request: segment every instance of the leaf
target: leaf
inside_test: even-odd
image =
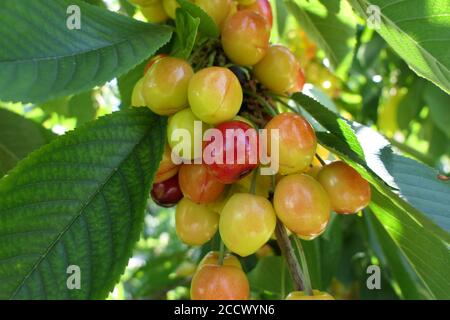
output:
[[[450,140],[450,115],[449,111],[450,105],[450,96],[433,85],[428,83],[425,88],[424,93],[424,99],[430,110],[430,114],[433,121],[438,128],[445,133]]]
[[[77,118],[77,126],[89,121],[94,120],[96,115],[97,110],[92,97],[93,91],[88,91],[83,93],[75,95],[71,98],[68,104],[68,116]]]
[[[169,41],[171,34],[170,28],[141,22],[77,0],[62,0],[56,1],[36,0],[32,1],[20,0],[3,0],[0,9],[2,23],[0,27],[0,101],[42,102],[85,91],[123,74],[153,54],[156,50]],[[79,5],[81,17],[81,29],[69,30],[67,23],[72,21],[73,12],[67,12],[69,5]]]
[[[386,41],[408,64],[417,74],[431,81],[449,94],[450,90],[450,58],[446,44],[449,40],[450,28],[450,2],[438,0],[413,0],[405,1],[367,0],[349,0],[352,5],[364,19],[371,19],[377,22],[379,16],[380,28],[376,30]],[[377,10],[367,10],[373,7]]]
[[[124,75],[118,78],[118,86],[121,99],[120,109],[123,109],[131,107],[132,97],[132,93],[135,86],[138,81],[142,78],[144,74],[144,70],[147,63],[145,60],[144,62],[140,64],[128,72]]]
[[[430,291],[434,298],[439,299],[450,299],[450,280],[448,277],[448,267],[450,263],[450,256],[448,246],[443,243],[433,232],[426,228],[410,216],[408,212],[403,210],[388,199],[380,194],[377,190],[373,190],[372,195],[372,200],[370,207],[383,225],[396,244],[402,251]]]
[[[349,69],[352,59],[352,51],[356,43],[356,20],[351,9],[347,1],[341,0],[328,1],[312,0],[284,0],[288,9],[302,28],[313,41],[324,51],[332,66],[337,69],[341,66],[345,69]]]
[[[202,34],[208,37],[213,38],[218,38],[220,34],[219,29],[213,19],[204,11],[201,8],[187,0],[177,0],[180,5],[182,9],[189,13],[192,17],[200,19],[199,30]]]
[[[5,109],[0,109],[0,177],[1,177],[21,160],[34,150],[51,141],[55,136],[52,132],[46,129],[37,123]]]
[[[149,194],[150,186],[162,155],[165,140],[166,120],[153,114],[146,108],[135,108],[117,112],[87,124],[57,139],[33,153],[0,181],[0,299],[103,299],[114,286],[127,265],[133,246],[138,239],[143,225],[145,205]],[[69,276],[66,272],[68,265],[78,265],[81,271],[81,288],[77,290],[68,290],[66,282]]]
[[[188,12],[183,9],[176,9],[176,36],[174,46],[171,55],[177,57],[187,60],[191,54],[193,48],[197,37],[197,33],[199,26],[200,22],[200,18],[193,18]]]
[[[420,78],[417,78],[413,83],[404,97],[400,101],[398,106],[397,117],[397,122],[400,129],[408,129],[411,123],[417,116],[424,105],[423,100],[423,93],[426,82]]]

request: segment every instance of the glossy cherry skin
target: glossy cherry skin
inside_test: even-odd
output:
[[[276,186],[273,201],[276,213],[278,217],[288,229],[303,239],[309,240],[313,239],[323,233],[329,221],[331,208],[329,197],[322,186],[310,176],[303,174],[295,174],[284,177]]]
[[[165,207],[171,207],[175,205],[183,198],[183,194],[179,185],[178,180],[178,176],[175,175],[171,178],[162,182],[157,183],[153,184],[151,195],[154,202],[160,206]]]
[[[224,266],[212,265],[205,265],[197,271],[192,280],[190,293],[191,293],[191,300],[247,300],[250,294],[250,290],[248,280],[242,269],[234,266],[222,265]]]
[[[133,90],[132,95],[131,102],[132,106],[137,107],[142,107],[146,106],[146,103],[142,92],[143,78],[141,78],[136,84]]]
[[[180,167],[180,166],[173,163],[172,161],[171,154],[171,150],[169,146],[165,145],[163,156],[154,179],[153,183],[158,183],[169,179],[177,174]]]
[[[336,213],[345,214],[350,214],[357,213],[368,205],[371,199],[371,189],[369,183],[354,169],[342,161],[337,161],[323,167],[318,174],[318,180],[324,188],[330,197],[332,208]]]
[[[301,73],[301,69],[296,57],[287,47],[279,45],[271,45],[268,50],[267,53],[261,61],[254,66],[253,72],[255,76],[265,87],[274,92],[280,94],[284,94],[290,92],[291,90],[299,88],[299,73]]]
[[[217,214],[203,205],[196,204],[187,198],[183,198],[178,204],[176,208],[175,220],[176,224],[176,232],[179,238],[185,243],[189,245],[202,245],[209,241],[213,237],[217,230],[219,217]]]
[[[255,12],[261,15],[265,20],[269,31],[272,29],[273,22],[273,18],[272,9],[269,0],[257,0],[255,1],[251,1],[252,3],[245,5],[246,4],[239,5],[239,10],[250,10]]]
[[[257,131],[246,123],[241,121],[230,121],[221,124],[215,128],[221,133],[219,137],[211,137],[211,141],[207,142],[204,148],[203,155],[204,163],[206,163],[211,174],[223,183],[230,184],[238,181],[258,166],[258,135]]]
[[[229,13],[232,6],[232,0],[194,0],[194,3],[198,6],[210,16],[214,21],[220,29],[224,21],[227,17]]]
[[[155,62],[165,57],[169,57],[168,56],[167,54],[159,54],[149,59],[144,69],[144,75],[146,74],[148,70],[152,67]]]
[[[189,82],[194,73],[192,67],[185,61],[181,59],[170,57],[165,57],[156,61],[147,72],[144,77],[143,88],[143,93],[147,106],[154,112],[160,115],[171,115],[183,109],[188,106],[187,92]]]
[[[169,17],[164,9],[162,2],[163,1],[157,1],[153,3],[145,6],[141,8],[141,11],[144,16],[147,20],[148,22],[153,23],[162,23],[168,20]]]
[[[188,94],[189,104],[194,114],[200,119],[206,123],[214,125],[231,119],[236,116],[240,109],[243,99],[243,95],[242,88],[236,76],[229,69],[221,67],[211,67],[200,70],[193,76],[189,84]]]
[[[313,290],[313,296],[307,296],[305,292],[301,291],[295,291],[290,293],[286,298],[286,300],[335,300],[334,297],[329,294],[325,292],[322,292],[318,290]]]
[[[169,17],[172,19],[175,19],[176,17],[176,9],[180,7],[180,6],[177,1],[178,0],[162,0],[163,5],[164,9]]]
[[[179,173],[179,182],[184,196],[199,204],[205,204],[212,203],[218,200],[225,188],[225,185],[215,178],[208,170],[207,166],[203,164],[185,164],[181,166]]]
[[[269,240],[275,229],[276,221],[276,216],[274,210],[270,201],[263,197],[250,194],[240,193],[232,195],[223,208],[220,215],[219,229],[222,240],[229,250],[243,257],[253,254],[265,244]]]
[[[236,13],[225,21],[222,31],[222,46],[228,58],[236,64],[244,66],[252,66],[258,63],[265,55],[268,49],[270,33],[267,28],[265,19],[260,15],[250,10],[243,10]]]
[[[317,139],[313,128],[305,118],[299,115],[292,113],[283,113],[274,117],[266,126],[268,133],[268,153],[273,157],[273,152],[278,152],[279,158],[279,173],[283,175],[301,172],[307,170],[313,159],[315,154],[317,143]],[[274,140],[278,142],[278,149],[272,145],[272,133]],[[271,131],[278,128],[279,137],[276,140],[276,131]]]
[[[199,262],[198,269],[206,265],[219,265],[219,252],[217,251],[210,251],[209,253],[205,255],[203,259]],[[228,253],[224,255],[223,261],[223,265],[228,266],[233,266],[237,268],[242,269],[242,268],[241,264],[236,256],[229,253]]]

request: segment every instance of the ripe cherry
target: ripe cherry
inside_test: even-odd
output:
[[[131,105],[135,107],[142,107],[146,106],[146,103],[143,95],[142,88],[143,82],[143,78],[141,78],[135,85],[135,86],[132,92]]]
[[[232,0],[194,0],[194,3],[202,9],[215,21],[216,25],[220,28],[227,17],[232,6]]]
[[[171,207],[177,204],[183,197],[180,186],[178,182],[178,176],[176,175],[171,178],[167,180],[158,183],[154,183],[151,193],[152,198],[154,202],[160,206],[165,207]]]
[[[173,151],[174,154],[181,158],[190,160],[194,159],[201,158],[202,154],[203,133],[209,128],[209,126],[201,122],[201,120],[195,116],[190,108],[186,108],[173,115],[169,118],[167,130],[167,136],[168,142]],[[196,122],[199,127],[201,124],[201,130],[195,130]]]
[[[252,66],[258,63],[266,54],[269,44],[270,33],[266,26],[265,19],[260,15],[250,10],[243,10],[236,13],[225,21],[222,31],[222,45],[225,52],[229,59],[235,63],[244,66]]]
[[[257,13],[261,15],[265,20],[269,31],[272,29],[273,22],[273,18],[272,9],[269,0],[258,0],[254,1],[247,1],[247,3],[252,2],[248,4],[243,3],[239,5],[239,10],[249,10]]]
[[[366,207],[369,203],[371,199],[371,191],[369,183],[354,169],[342,161],[337,161],[323,167],[318,174],[318,180],[327,192],[331,201],[332,208],[336,213],[345,214],[351,214],[356,213]]]
[[[284,94],[293,91],[301,91],[305,79],[299,76],[303,74],[299,64],[295,56],[287,47],[279,45],[271,45],[268,50],[267,53],[261,61],[254,66],[253,72],[255,76],[265,87],[274,92],[280,94]]]
[[[205,144],[203,155],[204,162],[208,165],[208,169],[217,179],[223,183],[228,184],[234,183],[242,178],[258,166],[258,135],[256,130],[246,123],[241,121],[230,121],[223,123],[216,127],[217,131],[221,135],[211,137],[211,140]]]
[[[293,113],[283,113],[274,117],[266,126],[268,130],[268,153],[274,158],[274,152],[278,152],[279,158],[279,172],[283,175],[300,172],[307,170],[312,161],[316,151],[317,139],[314,130],[307,120],[301,116]],[[278,150],[272,145],[271,135],[278,143]],[[271,131],[278,128],[279,138],[275,139],[276,135],[276,131]]]
[[[225,185],[219,181],[212,175],[209,172],[205,164],[185,164],[181,166],[179,173],[179,183],[184,196],[199,204],[203,204],[212,203],[218,200],[224,190]]]
[[[213,237],[217,230],[218,226],[219,216],[214,212],[203,205],[197,204],[187,198],[183,198],[178,204],[176,208],[175,223],[176,221],[176,232],[179,238],[185,243],[189,245],[202,245],[209,241]]]
[[[260,248],[269,240],[275,229],[276,221],[276,216],[274,210],[270,201],[263,197],[250,194],[240,193],[232,195],[225,205],[220,215],[219,229],[221,237],[223,241],[229,250],[244,257],[254,253]]]
[[[250,290],[248,280],[242,269],[234,266],[225,265],[221,266],[217,265],[206,265],[198,269],[192,280],[190,293],[191,293],[191,300],[247,300],[250,294]]]
[[[318,290],[313,290],[313,295],[311,296],[306,295],[306,293],[302,291],[295,291],[290,293],[286,298],[286,300],[335,300],[334,297],[329,294],[325,292],[322,292]]]
[[[180,167],[180,166],[173,163],[172,161],[171,154],[171,150],[169,146],[165,145],[163,156],[161,161],[160,162],[159,167],[155,176],[153,183],[158,183],[169,179],[177,174]]]
[[[167,54],[159,54],[149,59],[144,69],[144,75],[146,74],[148,70],[152,67],[155,62],[165,57],[169,57],[168,56]]]
[[[201,70],[194,75],[190,81],[188,91],[189,103],[193,112],[198,118],[207,123],[213,125],[230,120],[237,115],[241,106],[243,98],[242,88],[236,76],[229,69],[221,67],[210,67]]]
[[[153,23],[162,23],[168,20],[169,17],[164,9],[162,2],[162,1],[158,0],[141,8],[141,11],[144,16],[147,20],[148,22]]]
[[[169,17],[173,19],[177,18],[176,17],[176,9],[180,7],[180,6],[177,1],[178,0],[162,0],[164,9]]]
[[[322,186],[310,176],[303,174],[295,174],[284,177],[276,186],[273,200],[276,214],[281,221],[285,224],[288,229],[302,238],[308,240],[313,239],[321,234],[325,229],[329,221],[331,208],[329,197]]]
[[[181,59],[170,57],[164,57],[155,62],[144,76],[143,89],[143,93],[147,106],[154,112],[160,115],[171,115],[188,106],[187,92],[189,82],[193,74],[192,67],[185,61]]]
[[[205,255],[203,259],[200,262],[197,269],[199,269],[204,266],[207,265],[219,265],[219,252],[217,251],[210,251],[209,253]],[[228,253],[224,255],[223,261],[223,265],[228,266],[233,266],[242,269],[242,268],[241,264],[236,256]]]

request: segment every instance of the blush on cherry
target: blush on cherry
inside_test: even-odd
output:
[[[162,182],[154,183],[151,193],[152,198],[154,202],[160,206],[165,207],[171,207],[177,204],[183,197],[183,196],[178,180],[178,175],[176,175],[171,178]]]

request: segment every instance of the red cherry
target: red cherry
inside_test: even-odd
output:
[[[224,184],[231,184],[239,180],[245,176],[258,166],[259,159],[258,152],[258,145],[259,143],[257,131],[247,123],[235,120],[222,123],[215,128],[220,135],[221,140],[215,141],[216,137],[213,135],[210,140],[205,145],[203,155],[204,161],[208,166],[209,172]]]
[[[176,175],[171,178],[167,180],[157,183],[153,184],[153,187],[151,193],[152,198],[154,202],[160,206],[165,207],[171,207],[177,204],[183,197],[183,196],[178,180],[178,175]]]

